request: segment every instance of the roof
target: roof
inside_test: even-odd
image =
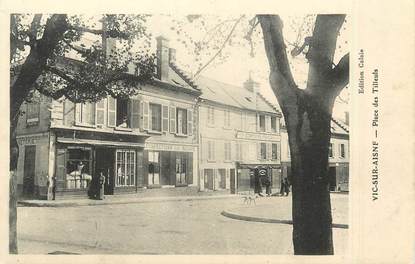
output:
[[[339,134],[348,135],[349,133],[349,126],[344,122],[338,119],[336,119],[332,118],[331,127],[331,133],[334,134]]]
[[[192,92],[196,92],[200,93],[200,89],[193,83],[184,71],[180,70],[178,66],[170,61],[169,65],[168,80],[164,80],[161,82],[167,83],[171,85],[178,86],[184,89]]]
[[[194,82],[202,93],[200,97],[203,99],[229,106],[250,110],[268,112],[277,114],[281,113],[273,107],[271,103],[266,100],[259,92],[255,98],[254,93],[249,91],[245,88],[232,85],[217,81],[207,77],[199,76]]]

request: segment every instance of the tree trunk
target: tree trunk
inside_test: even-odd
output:
[[[13,119],[15,120],[11,120],[10,129],[10,165],[9,172],[10,170],[9,189],[10,190],[9,197],[9,254],[18,254],[17,237],[17,195],[16,191],[17,187],[17,165],[19,153],[19,149],[16,138],[16,132],[17,118]]]
[[[258,15],[264,38],[265,49],[270,67],[270,84],[283,113],[287,129],[291,156],[292,180],[292,202],[293,233],[294,255],[327,255],[334,254],[332,235],[332,222],[328,173],[328,152],[331,133],[331,118],[334,101],[341,90],[348,82],[349,72],[349,55],[344,56],[335,68],[332,68],[334,54],[338,32],[344,20],[344,15],[318,15],[307,57],[310,65],[306,90],[299,89],[296,84],[292,75],[288,61],[282,30],[283,25],[279,15]]]
[[[333,254],[332,229],[332,222],[330,198],[328,175],[328,147],[330,139],[330,117],[325,117],[320,114],[314,109],[309,109],[298,115],[298,121],[293,124],[289,121],[287,124],[291,152],[292,182],[292,197],[293,239],[295,255],[322,255]]]

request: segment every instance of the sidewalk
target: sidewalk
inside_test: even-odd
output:
[[[255,204],[253,201],[249,204],[241,202],[241,206],[225,210],[221,214],[226,217],[239,220],[255,222],[271,223],[288,224],[292,224],[291,205],[291,194],[290,196],[274,197],[260,197],[255,200]],[[333,225],[334,228],[348,229],[348,196],[341,193],[331,193]]]
[[[229,194],[229,191],[201,192],[187,189],[185,190],[170,188],[172,189],[152,189],[141,191],[137,193],[126,194],[106,195],[104,200],[95,200],[84,197],[80,197],[68,199],[68,198],[57,200],[22,200],[18,201],[18,206],[37,207],[65,207],[88,206],[93,206],[115,204],[120,204],[149,203],[156,202],[179,201],[201,200],[210,199],[216,199],[237,198],[241,196]]]

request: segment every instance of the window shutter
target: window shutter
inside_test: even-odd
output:
[[[170,108],[170,133],[176,133],[176,107],[172,106]]]
[[[147,102],[143,102],[143,130],[149,130],[149,103]]]
[[[136,99],[131,99],[129,102],[130,109],[129,114],[130,112],[130,124],[131,128],[139,128],[140,120],[140,101]]]
[[[96,113],[96,124],[99,125],[104,125],[105,123],[105,103],[104,99],[103,99],[96,103],[95,107]]]
[[[110,127],[115,127],[116,125],[116,99],[110,96],[109,95],[107,99],[108,107],[108,117],[107,115],[108,125]]]
[[[82,104],[80,103],[76,103],[75,106],[75,122],[78,123],[82,123]]]
[[[169,130],[169,107],[165,105],[162,105],[162,131],[164,132],[168,132]]]
[[[193,111],[191,109],[187,109],[187,134],[189,135],[193,135]]]
[[[281,155],[280,157],[281,153],[281,150],[280,152],[281,147],[281,143],[279,142],[275,143],[277,144],[277,150],[276,148],[277,154],[277,160],[281,160]]]
[[[212,160],[215,160],[215,141],[212,141]]]

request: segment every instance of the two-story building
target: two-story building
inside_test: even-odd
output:
[[[110,194],[125,192],[136,192],[142,188],[153,188],[165,186],[197,186],[198,157],[197,130],[198,125],[197,100],[200,92],[174,64],[174,50],[168,48],[168,39],[160,37],[157,40],[157,71],[155,80],[149,84],[142,86],[138,94],[129,98],[114,98],[110,96],[96,103],[74,103],[64,98],[57,100],[41,96],[41,102],[22,105],[22,114],[18,126],[18,142],[20,150],[18,165],[18,191],[22,196],[52,199],[76,195],[86,196],[92,176],[102,173],[106,176],[105,193]],[[66,64],[77,64],[75,60],[65,59]]]
[[[332,119],[331,126],[331,136],[329,148],[329,167],[330,191],[349,191],[349,140],[348,117],[348,113],[346,113],[344,122],[337,119]],[[281,153],[282,175],[290,180],[292,174],[291,167],[291,159],[288,140],[288,135],[285,126],[281,126]]]
[[[204,77],[198,77],[195,82],[202,92],[199,110],[199,118],[200,174],[200,190],[228,190],[232,193],[250,190],[254,188],[254,173],[268,173],[272,181],[273,187],[278,189],[280,182],[280,130],[279,126],[281,114],[256,90],[258,85],[250,77],[242,87],[226,84]]]

